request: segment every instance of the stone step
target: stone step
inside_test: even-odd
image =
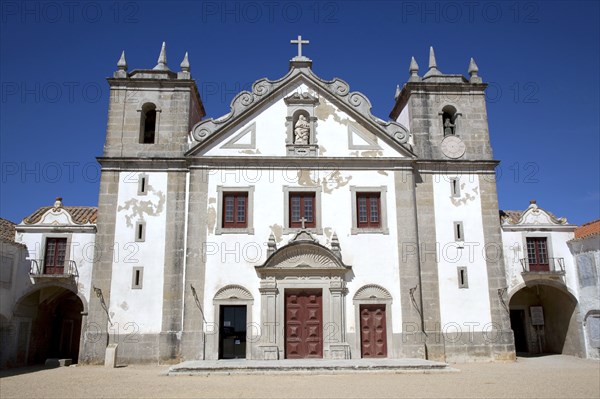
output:
[[[45,366],[48,367],[67,367],[71,365],[72,363],[72,359],[65,359],[51,358],[47,358],[45,362]]]
[[[186,361],[170,367],[167,373],[169,375],[197,375],[220,374],[274,374],[278,373],[291,374],[335,374],[365,372],[416,373],[451,372],[459,371],[451,368],[446,363],[430,361],[421,359],[354,359],[340,360],[318,359],[252,360],[235,359],[231,360],[210,360]]]

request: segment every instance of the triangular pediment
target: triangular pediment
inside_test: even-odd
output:
[[[232,100],[230,112],[220,118],[203,120],[195,125],[191,132],[192,144],[187,156],[286,156],[286,145],[290,145],[289,131],[294,122],[289,115],[289,107],[314,106],[314,142],[309,142],[317,149],[309,155],[333,157],[371,156],[378,157],[414,157],[409,142],[410,133],[405,127],[394,121],[384,121],[371,114],[371,102],[360,92],[351,92],[348,84],[340,79],[325,81],[316,76],[310,68],[291,68],[288,74],[278,80],[260,79],[253,84],[251,91],[243,91]]]

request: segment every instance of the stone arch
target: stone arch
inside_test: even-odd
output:
[[[562,291],[569,296],[572,300],[577,301],[577,298],[575,294],[569,287],[558,281],[546,279],[531,279],[526,282],[520,283],[511,288],[507,294],[509,304],[511,299],[517,292],[526,287],[531,287],[537,285],[546,285],[551,286],[558,289]]]
[[[80,300],[83,306],[82,314],[88,314],[88,302],[86,297],[82,293],[75,289],[72,283],[63,282],[59,281],[51,281],[49,282],[38,282],[33,286],[24,291],[20,296],[14,303],[9,314],[9,319],[14,313],[17,307],[22,300],[36,291],[46,288],[55,287],[63,288],[66,290],[70,291],[77,296]]]
[[[240,300],[253,301],[253,297],[251,293],[247,289],[240,285],[228,285],[218,290],[214,297],[214,300]]]
[[[353,300],[379,299],[392,300],[392,297],[388,290],[378,285],[374,284],[368,284],[358,289],[353,298]]]
[[[448,104],[443,107],[440,113],[442,126],[443,136],[453,135],[457,134],[457,121],[460,114],[454,106]],[[446,123],[447,119],[450,125],[446,126]]]

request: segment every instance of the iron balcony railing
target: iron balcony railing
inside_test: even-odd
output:
[[[72,260],[68,260],[64,261],[63,265],[45,265],[45,259],[32,259],[31,264],[30,275],[38,277],[79,277],[76,262]]]
[[[548,258],[546,263],[530,263],[528,258],[521,258],[520,262],[524,272],[550,272],[563,274],[565,273],[564,258]]]

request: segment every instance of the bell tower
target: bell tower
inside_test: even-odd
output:
[[[104,157],[155,157],[166,158],[182,156],[187,149],[188,134],[191,127],[206,114],[197,87],[190,74],[190,64],[186,53],[182,62],[180,72],[172,72],[167,65],[166,47],[164,41],[156,65],[153,69],[137,69],[129,73],[124,51],[118,62],[118,69],[108,81],[110,88],[110,99],[106,139],[104,149]]]
[[[414,139],[414,150],[420,159],[443,160],[493,160],[490,143],[484,90],[487,86],[478,75],[478,68],[472,57],[468,66],[469,80],[461,74],[444,74],[438,68],[434,51],[431,46],[429,57],[429,69],[422,77],[418,75],[419,67],[413,56],[409,67],[410,77],[402,89],[397,91],[396,101],[390,117],[408,126]]]

